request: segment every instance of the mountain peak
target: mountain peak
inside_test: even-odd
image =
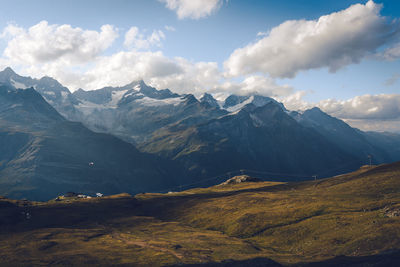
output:
[[[2,72],[4,73],[13,75],[16,74],[12,68],[10,67],[6,67]]]
[[[315,113],[322,113],[326,114],[318,107],[314,107],[312,108],[307,110],[307,111]]]
[[[140,80],[139,83],[140,86],[147,86],[145,82],[143,81],[145,80]]]
[[[303,113],[303,116],[311,118],[311,117],[314,118],[320,117],[321,118],[323,117],[330,118],[331,116],[324,112],[319,108],[317,107],[313,107],[313,108],[305,110]]]
[[[17,75],[10,67],[6,67],[3,71],[0,72],[0,80],[8,80],[12,77]]]
[[[239,104],[243,102],[249,98],[249,96],[240,96],[233,94],[232,94],[225,99],[224,103],[223,108],[228,108]]]
[[[189,104],[195,103],[198,102],[198,101],[194,95],[192,94],[187,94],[182,98],[184,98],[186,103]]]
[[[54,84],[58,84],[56,85],[60,84],[57,80],[51,77],[47,76],[43,76],[40,80],[42,82],[50,83]]]
[[[200,98],[200,102],[203,103],[207,104],[212,107],[217,108],[219,108],[219,105],[217,101],[212,95],[208,93],[204,93],[204,95]]]

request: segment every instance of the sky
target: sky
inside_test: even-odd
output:
[[[400,0],[347,0],[327,1],[305,0],[138,0],[88,0],[84,1],[68,0],[0,0],[0,70],[10,65],[18,74],[34,77],[51,76],[73,91],[78,89],[93,90],[108,86],[121,86],[140,79],[159,89],[168,88],[178,93],[191,93],[199,97],[205,92],[212,93],[216,98],[222,99],[230,94],[246,95],[255,93],[275,98],[291,110],[302,110],[317,106],[329,114],[344,120],[353,126],[365,130],[400,132]]]

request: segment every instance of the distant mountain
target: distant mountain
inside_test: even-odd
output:
[[[68,121],[44,100],[41,95],[32,88],[24,89],[19,89],[6,85],[0,85],[0,195],[18,198],[27,198],[37,200],[47,200],[69,191],[88,193],[102,192],[108,194],[126,191],[134,193],[145,191],[159,190],[175,184],[171,177],[179,174],[179,167],[168,161],[140,152],[132,145],[110,135],[92,132],[80,123]]]
[[[185,119],[187,123],[195,123],[225,114],[226,112],[208,105],[204,105],[197,100],[193,95],[180,95],[173,93],[168,89],[158,90],[152,87],[148,86],[142,81],[137,81],[122,87],[106,87],[98,90],[88,91],[78,90],[72,94],[80,103],[74,107],[82,113],[81,121],[90,128],[96,131],[111,133],[133,143],[141,142],[150,138],[152,133],[162,127]]]
[[[362,163],[362,155],[354,156],[339,147],[312,128],[306,127],[298,123],[277,103],[271,101],[265,105],[259,107],[251,103],[247,105],[238,112],[213,119],[207,122],[189,127],[182,127],[179,123],[157,131],[149,141],[140,145],[141,150],[179,161],[189,172],[191,177],[197,177],[202,176],[207,177],[231,171],[235,169],[246,169],[290,174],[284,178],[287,180],[310,179],[314,173],[326,176],[342,171],[354,169]]]
[[[290,175],[274,177],[281,180],[310,179],[314,174],[324,177],[350,171],[368,162],[368,157],[372,156],[372,163],[376,164],[392,162],[400,159],[400,135],[384,133],[364,132],[351,127],[343,121],[333,117],[316,108],[310,109],[303,112],[289,111],[283,105],[272,98],[258,95],[241,96],[232,94],[222,102],[217,101],[211,94],[204,94],[199,100],[192,94],[177,94],[168,89],[160,90],[147,85],[142,81],[135,81],[122,87],[105,87],[97,90],[87,91],[80,89],[71,94],[69,90],[52,78],[46,77],[38,80],[18,75],[7,67],[0,75],[0,83],[10,87],[27,88],[31,86],[66,119],[79,122],[94,132],[111,134],[138,147],[142,151],[162,158],[169,163],[170,169],[180,172],[184,169],[184,175],[176,178],[176,183],[185,183],[235,170],[244,169],[274,173],[284,173]],[[38,117],[29,119],[30,124],[38,123]],[[132,146],[135,153],[139,152]]]
[[[394,151],[396,146],[393,147],[381,145],[378,140],[386,138],[385,134],[380,133],[370,134],[361,131],[351,127],[344,122],[325,113],[315,106],[314,108],[307,110],[302,113],[294,112],[290,113],[292,117],[305,127],[313,128],[327,139],[342,149],[355,156],[366,158],[370,155],[373,156],[374,163],[391,162],[400,159],[400,150]],[[392,134],[398,138],[394,138],[393,142],[400,144],[400,136]]]
[[[271,102],[276,104],[280,106],[283,110],[286,110],[282,103],[277,102],[277,101],[272,98],[258,95],[240,96],[235,95],[231,95],[226,98],[226,99],[222,107],[230,112],[234,112],[237,111],[241,109],[246,105],[251,103],[252,104],[258,107],[264,106],[265,105]]]
[[[216,108],[220,108],[220,106],[218,102],[211,94],[206,93],[200,98],[200,102],[211,107]]]
[[[80,103],[74,98],[69,89],[61,85],[59,82],[52,78],[48,77],[44,77],[40,79],[34,79],[30,77],[24,77],[17,74],[9,67],[0,72],[0,84],[6,85],[14,87],[18,89],[25,89],[33,87],[36,91],[40,93],[45,100],[49,103],[61,114],[65,117],[70,120],[76,121],[80,121],[81,117],[78,110],[74,107]]]

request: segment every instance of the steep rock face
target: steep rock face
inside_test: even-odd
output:
[[[187,128],[183,128],[178,125],[161,130],[148,142],[140,146],[144,151],[153,153],[179,161],[188,169],[192,177],[217,175],[225,172],[232,171],[233,167],[246,169],[290,174],[286,180],[310,178],[314,174],[320,174],[326,176],[333,174],[327,170],[340,166],[336,171],[342,171],[356,168],[359,164],[355,163],[349,166],[342,166],[359,159],[343,151],[327,140],[315,130],[302,126],[284,112],[280,106],[272,102],[260,108],[251,103],[235,114],[230,114],[217,119],[213,119],[206,123]]]
[[[124,142],[117,138],[106,134],[95,133],[89,130],[80,123],[67,121],[33,89],[22,90],[7,86],[0,86],[0,194],[16,198],[26,198],[38,200],[46,200],[68,191],[91,193],[100,192],[108,194],[126,191],[134,193],[145,191],[159,190],[175,183],[172,178],[172,171],[176,171],[180,168],[171,163],[153,156],[139,152],[134,146]]]

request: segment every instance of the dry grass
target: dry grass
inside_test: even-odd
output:
[[[194,189],[182,192],[166,194],[141,194],[136,196],[122,195],[93,199],[86,199],[57,202],[37,203],[0,199],[0,262],[4,265],[122,265],[137,266],[145,265],[156,266],[210,262],[218,262],[228,259],[241,260],[259,257],[267,257],[283,264],[329,260],[339,255],[364,256],[378,254],[388,250],[400,250],[400,217],[387,217],[387,210],[400,209],[400,163],[366,168],[353,173],[323,180],[297,183],[277,183],[271,182],[249,183]],[[31,212],[32,218],[28,220],[21,212]]]

